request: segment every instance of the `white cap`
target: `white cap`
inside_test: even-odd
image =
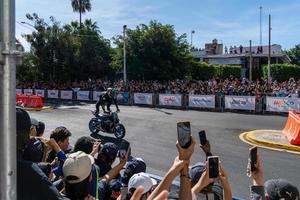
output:
[[[130,189],[135,188],[135,189],[140,186],[143,186],[144,190],[143,194],[149,192],[152,187],[157,184],[157,181],[153,179],[147,174],[143,172],[135,174],[134,174],[130,179],[128,183],[128,191],[130,191]]]
[[[72,184],[73,183],[78,183],[84,180],[90,175],[92,168],[93,162],[94,164],[94,159],[92,156],[85,153],[81,151],[79,151],[68,155],[70,156],[65,160],[63,167],[63,172],[64,176],[66,179],[66,181]],[[69,179],[67,178],[71,176],[79,178],[77,179]]]

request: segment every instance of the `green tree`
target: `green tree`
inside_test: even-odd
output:
[[[91,5],[90,0],[71,0],[71,4],[74,12],[79,12],[79,24],[81,28],[82,24],[82,13],[86,13],[84,12],[92,10],[91,9]]]
[[[191,59],[188,49],[188,45],[186,39],[186,34],[177,36],[173,26],[169,25],[164,25],[156,21],[150,21],[149,25],[142,24],[133,29],[127,29],[126,34],[126,41],[127,71],[129,80],[143,79],[148,80],[167,80],[171,79],[184,78],[187,72],[187,68]],[[117,48],[113,62],[118,65],[123,56],[120,52],[123,47],[123,39],[121,35],[114,38],[114,43],[116,44]]]
[[[24,69],[33,68],[36,70],[30,70],[27,72],[37,72],[37,73],[26,76],[29,81],[33,80],[32,76],[37,76],[40,81],[62,83],[70,81],[85,80],[89,78],[101,78],[107,76],[110,71],[111,55],[111,49],[109,40],[105,39],[98,28],[96,23],[91,20],[85,20],[85,21],[80,29],[78,22],[72,22],[62,27],[59,22],[52,17],[50,17],[50,24],[46,23],[43,19],[39,18],[37,14],[27,15],[27,18],[33,22],[36,30],[31,34],[25,36],[26,40],[31,44],[31,49],[28,58],[28,62],[24,62],[19,71],[21,72]]]
[[[297,45],[293,48],[286,52],[291,59],[291,63],[293,64],[300,65],[300,44]]]

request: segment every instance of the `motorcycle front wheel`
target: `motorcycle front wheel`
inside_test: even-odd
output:
[[[115,133],[114,134],[117,139],[121,139],[124,138],[126,131],[125,132],[125,127],[121,124],[116,124],[115,129]]]
[[[99,121],[96,119],[91,119],[89,123],[89,129],[92,134],[97,134],[99,131],[99,129],[97,129],[98,124],[99,126]]]

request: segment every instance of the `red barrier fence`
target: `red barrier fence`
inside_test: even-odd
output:
[[[16,95],[16,100],[18,105],[19,104],[25,107],[32,108],[43,108],[43,101],[42,97],[41,97],[34,95],[29,96],[25,95]]]
[[[289,115],[285,126],[282,132],[286,136],[290,143],[291,144],[296,145],[300,145],[300,115],[296,113],[298,112],[294,111],[289,111]]]

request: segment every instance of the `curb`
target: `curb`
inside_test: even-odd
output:
[[[241,140],[246,143],[251,145],[255,145],[260,147],[263,148],[273,150],[290,153],[297,154],[299,154],[300,156],[300,147],[296,146],[293,145],[293,146],[281,144],[279,143],[271,142],[263,140],[258,140],[252,137],[254,131],[249,131],[251,132],[245,132],[240,134],[239,136],[240,140]],[[250,137],[248,136],[250,133]],[[258,131],[257,129],[256,131]]]
[[[300,152],[300,146],[290,145],[288,145],[280,143],[264,140],[262,139],[258,140],[254,135],[255,131],[256,132],[261,130],[257,130],[253,131],[247,132],[246,137],[248,140],[265,146],[274,148],[278,148],[287,150],[296,151]]]
[[[24,110],[29,111],[38,111],[47,110],[51,110],[54,108],[50,106],[45,106],[42,108],[23,108]]]

